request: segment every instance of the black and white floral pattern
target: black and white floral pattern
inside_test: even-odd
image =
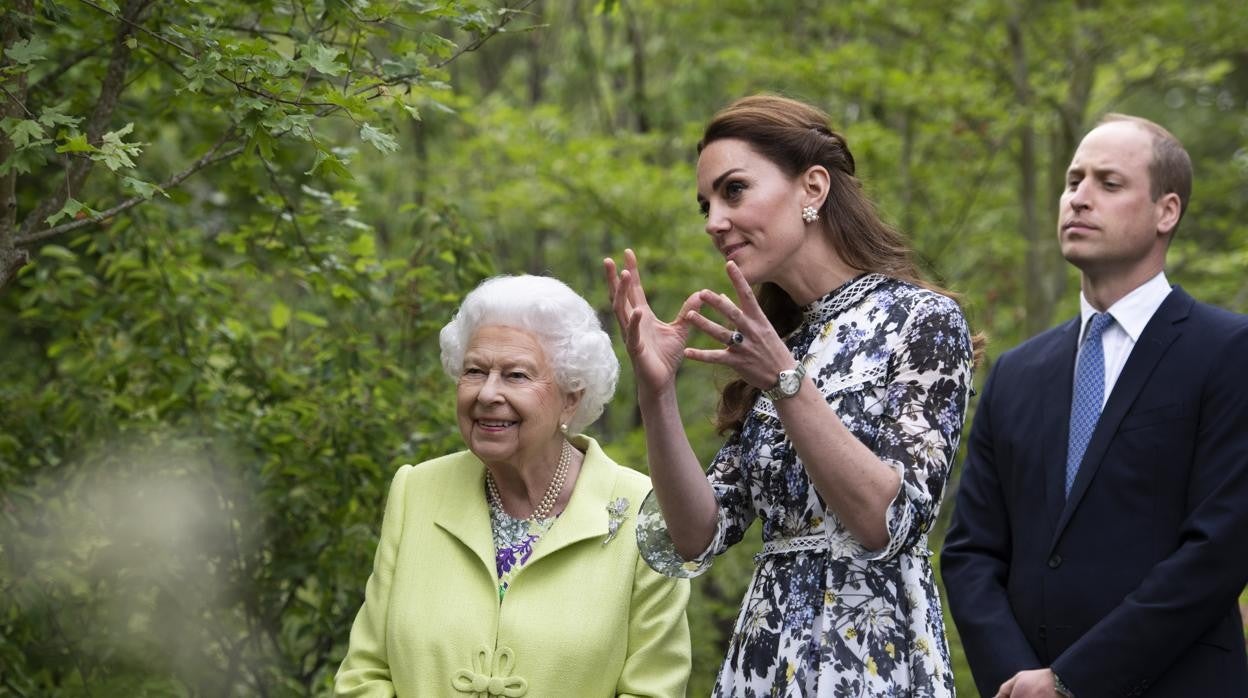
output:
[[[670,576],[691,577],[705,572],[714,557],[739,541],[755,518],[760,518],[764,542],[803,539],[797,550],[760,554],[716,686],[715,696],[810,696],[844,698],[852,696],[952,696],[954,681],[926,534],[936,515],[960,436],[970,390],[972,349],[968,327],[957,303],[944,296],[886,276],[868,275],[856,278],[804,309],[804,322],[787,340],[795,358],[807,356],[808,370],[829,404],[853,434],[901,474],[902,486],[886,515],[890,539],[881,551],[865,550],[818,496],[769,399],[762,395],[741,429],[720,450],[707,472],[720,506],[718,530],[710,547],[697,559],[686,562],[673,550],[654,496],[648,496],[639,513],[637,535],[642,554],[654,569]]]

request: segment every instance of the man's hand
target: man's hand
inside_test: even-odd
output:
[[[1000,686],[995,698],[1061,698],[1060,694],[1057,692],[1054,675],[1049,668],[1032,670],[1020,671]]]

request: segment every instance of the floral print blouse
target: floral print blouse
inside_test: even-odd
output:
[[[510,586],[512,579],[529,560],[535,547],[543,534],[548,531],[557,517],[534,520],[516,519],[492,504],[490,505],[490,515],[494,545],[499,598],[501,602]]]
[[[684,562],[673,548],[653,493],[642,505],[637,528],[639,548],[652,568],[671,577],[691,577],[705,572],[714,557],[740,541],[755,517],[760,519],[764,543],[716,683],[715,696],[753,697],[952,696],[954,683],[938,592],[930,562],[927,533],[936,516],[961,433],[971,383],[972,345],[968,327],[958,305],[947,297],[889,277],[873,274],[857,277],[803,309],[803,323],[785,340],[796,358],[801,357],[826,401],[852,433],[901,476],[901,488],[887,511],[888,542],[881,550],[867,550],[857,542],[819,497],[770,400],[761,394],[741,428],[717,453],[707,473],[719,504],[718,528],[710,547],[695,560]]]

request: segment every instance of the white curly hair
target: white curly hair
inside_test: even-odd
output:
[[[464,354],[473,335],[481,327],[493,325],[512,327],[533,333],[541,343],[554,371],[557,384],[566,393],[584,390],[576,412],[568,423],[569,432],[579,432],[600,417],[606,403],[614,395],[619,373],[619,362],[596,314],[587,301],[562,282],[550,277],[530,275],[503,275],[486,279],[465,297],[455,315],[440,331],[441,362],[449,377],[457,380],[462,372]]]

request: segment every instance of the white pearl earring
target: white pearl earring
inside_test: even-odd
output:
[[[811,206],[805,206],[802,210],[801,215],[804,222],[809,224],[815,222],[818,218],[818,210]]]

